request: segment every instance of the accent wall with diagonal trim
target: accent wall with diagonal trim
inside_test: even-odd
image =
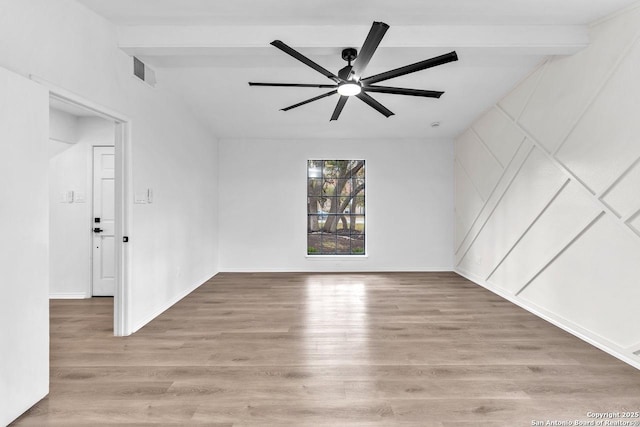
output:
[[[455,143],[455,263],[457,272],[640,369],[640,155],[640,5],[593,24],[590,32],[591,46],[572,56],[550,58],[460,136]]]

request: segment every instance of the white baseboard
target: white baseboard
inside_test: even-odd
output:
[[[85,299],[93,297],[89,294],[85,292],[81,292],[79,293],[50,293],[49,295],[49,299]]]
[[[221,273],[346,273],[390,273],[413,272],[451,272],[453,271],[452,267],[417,268],[394,269],[382,268],[365,268],[363,269],[357,268],[357,264],[351,269],[347,269],[337,268],[329,266],[315,269],[309,268],[247,268],[243,267],[235,268],[222,268],[218,271]]]
[[[640,370],[640,357],[633,353],[633,349],[624,349],[610,342],[596,334],[577,325],[543,308],[530,303],[518,297],[503,291],[477,276],[472,273],[467,272],[457,267],[455,272],[495,294],[507,300],[542,319],[611,355],[628,364]]]

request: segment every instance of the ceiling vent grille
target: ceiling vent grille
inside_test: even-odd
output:
[[[134,75],[154,88],[156,84],[156,79],[154,70],[149,67],[136,57],[133,57],[133,69]]]

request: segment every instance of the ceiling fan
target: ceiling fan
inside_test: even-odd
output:
[[[342,50],[342,58],[347,61],[348,65],[338,71],[337,75],[334,74],[279,40],[272,41],[272,45],[332,80],[334,84],[265,83],[249,82],[249,86],[304,87],[327,88],[334,89],[328,92],[282,109],[283,112],[338,93],[340,97],[331,117],[331,121],[338,119],[349,97],[355,96],[382,114],[388,117],[394,114],[368,94],[368,92],[404,95],[434,98],[438,98],[445,92],[427,90],[381,86],[374,85],[376,83],[454,61],[459,60],[455,51],[368,77],[362,78],[365,70],[389,26],[382,22],[374,22],[359,53],[353,48],[347,48]]]

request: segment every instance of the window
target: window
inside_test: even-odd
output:
[[[365,160],[308,160],[307,170],[307,255],[365,255]]]

